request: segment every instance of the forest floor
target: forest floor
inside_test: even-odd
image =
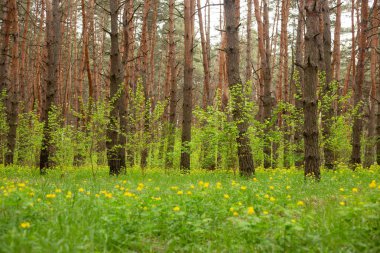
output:
[[[0,252],[225,252],[380,252],[380,167],[371,169],[323,171],[321,182],[304,181],[302,170],[257,170],[255,178],[245,179],[226,171],[213,172],[193,171],[188,176],[172,171],[148,170],[144,173],[136,169],[128,171],[126,175],[109,177],[106,169],[98,169],[94,178],[90,168],[78,169],[54,170],[44,176],[40,176],[37,170],[16,167],[10,168],[0,167]]]

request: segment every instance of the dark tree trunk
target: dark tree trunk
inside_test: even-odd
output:
[[[304,77],[304,70],[302,66],[304,65],[304,35],[305,19],[304,0],[299,0],[299,10],[298,19],[297,32],[295,52],[295,60],[296,68],[298,75],[298,86],[294,87],[296,96],[295,97],[295,106],[298,112],[302,112],[303,110],[302,98],[303,94],[305,80]],[[303,161],[302,157],[303,155],[303,151],[301,147],[302,136],[302,132],[300,128],[296,126],[294,138],[294,141],[297,146],[295,152],[296,159],[295,162],[295,166],[299,167],[303,165]]]
[[[362,113],[362,104],[361,106],[362,98],[362,89],[364,81],[364,68],[365,60],[366,46],[367,40],[366,35],[368,19],[368,0],[363,0],[361,4],[361,16],[360,31],[358,41],[358,61],[356,69],[355,81],[354,90],[354,106],[357,107],[358,105],[358,114]],[[355,166],[356,165],[361,164],[361,139],[362,135],[363,121],[361,115],[356,115],[354,121],[352,131],[353,136],[352,139],[352,143],[351,164]]]
[[[174,150],[175,138],[175,129],[176,123],[175,121],[176,117],[177,95],[177,88],[176,77],[177,73],[176,68],[176,57],[175,55],[176,47],[174,39],[175,25],[174,15],[175,5],[175,0],[169,0],[169,33],[168,37],[169,41],[169,55],[168,59],[169,63],[169,88],[170,92],[169,101],[169,126],[168,137],[167,156],[165,164],[169,168],[173,167],[173,161],[172,154]]]
[[[191,140],[192,107],[192,99],[193,95],[192,91],[193,85],[193,54],[194,32],[194,17],[195,1],[188,0],[184,0],[185,24],[185,41],[184,64],[184,75],[183,98],[183,111],[182,134],[182,143],[181,160],[180,164],[181,170],[185,173],[190,170],[190,152],[188,144]]]
[[[123,83],[123,70],[121,62],[121,56],[119,50],[119,38],[118,20],[119,0],[110,0],[111,26],[111,59],[110,82],[110,97],[111,105],[110,120],[107,131],[107,140],[106,144],[107,148],[107,157],[110,170],[110,175],[118,175],[125,166],[125,148],[126,140],[125,136],[126,124],[125,90],[125,86]],[[121,125],[119,130],[116,125]]]
[[[49,120],[48,115],[51,110],[57,103],[57,96],[59,69],[59,56],[61,44],[61,21],[62,13],[60,7],[60,0],[53,0],[52,3],[47,2],[46,37],[47,56],[46,63],[47,70],[46,87],[45,85],[46,92],[42,98],[41,109],[41,119],[44,123],[43,139],[40,157],[40,173],[44,174],[48,168],[52,167],[51,157],[53,156],[54,148],[51,138],[51,134],[49,130]]]
[[[323,45],[324,61],[325,83],[322,92],[322,96],[328,97],[332,96],[332,81],[333,75],[331,65],[331,32],[329,4],[329,0],[325,0],[322,7],[323,15]],[[322,114],[322,132],[325,143],[323,151],[324,151],[324,163],[325,167],[329,169],[333,169],[334,165],[334,157],[332,148],[328,141],[330,140],[331,131],[332,119],[334,115],[334,108],[333,104],[328,104],[326,109]]]
[[[238,1],[234,0],[224,0],[224,4],[226,21],[226,35],[227,45],[225,49],[227,57],[227,70],[229,87],[233,94],[234,103],[233,114],[234,121],[237,122],[238,132],[237,142],[238,146],[239,169],[241,176],[252,176],[254,173],[254,169],[252,153],[249,138],[247,134],[248,126],[247,118],[244,114],[245,98],[239,71],[240,67],[239,36],[239,21],[235,12],[239,6],[238,5]]]
[[[318,99],[317,95],[318,75],[318,71],[323,64],[322,59],[323,61],[323,37],[320,24],[320,19],[322,12],[322,5],[323,1],[319,0],[306,0],[305,4],[306,16],[305,52],[305,63],[304,67],[305,71],[304,100],[304,135],[305,157],[305,177],[310,176],[318,180],[320,179],[320,160],[318,140],[318,136],[319,132],[318,127]]]

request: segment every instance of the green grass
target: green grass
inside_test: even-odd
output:
[[[194,171],[189,175],[149,169],[144,175],[137,169],[119,177],[109,177],[106,169],[100,169],[94,179],[90,169],[72,169],[51,171],[48,175],[41,177],[36,170],[15,167],[11,168],[0,167],[0,252],[275,252],[380,252],[380,169],[350,171],[343,169],[333,172],[323,171],[321,182],[304,182],[302,170],[257,170],[256,180],[240,178],[229,172],[214,172]]]

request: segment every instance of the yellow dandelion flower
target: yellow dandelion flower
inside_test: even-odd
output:
[[[113,197],[112,193],[109,193],[105,194],[105,197],[111,199]]]
[[[286,186],[286,190],[288,190],[292,188],[290,186]]]
[[[344,188],[342,188],[338,189],[342,192],[344,192]]]
[[[338,203],[342,206],[345,206],[346,205],[344,201],[342,201]]]
[[[177,194],[179,195],[183,195],[183,191],[178,191]]]
[[[296,223],[296,220],[295,219],[291,219],[292,224],[293,223]]]
[[[78,191],[82,193],[85,191],[83,188],[79,188],[79,190]]]
[[[232,212],[236,209],[232,208],[234,207],[230,207],[229,211]]]
[[[190,186],[190,189],[194,189],[195,187],[192,183]]]
[[[174,212],[176,212],[180,211],[180,207],[179,206],[175,206],[173,209]]]
[[[61,189],[57,188],[56,190],[55,188],[55,193],[61,193],[63,191]]]
[[[216,183],[216,188],[219,189],[223,188],[222,187],[222,184],[219,182]]]
[[[267,199],[270,197],[267,193],[266,195],[265,193],[264,198],[268,198]]]
[[[305,203],[302,201],[298,201],[297,204],[297,206],[305,206]]]
[[[270,191],[271,190],[274,190],[274,186],[269,186]]]
[[[256,182],[258,181],[257,178],[253,178],[253,181]]]
[[[127,180],[123,180],[122,183],[125,184],[127,183]]]
[[[56,196],[56,194],[52,193],[53,194],[48,194],[47,193],[46,198],[51,199],[55,198]]]
[[[209,186],[209,182],[205,182],[203,186],[204,188],[208,188]]]
[[[18,183],[17,186],[22,188],[23,187],[27,186],[26,185],[25,183]]]
[[[273,180],[273,177],[268,178],[271,180]]]
[[[270,197],[270,201],[274,202],[276,199],[274,197]]]
[[[376,181],[374,180],[373,179],[369,185],[370,188],[372,189],[376,188],[377,184],[376,186]]]
[[[287,195],[287,199],[291,199],[291,195]]]
[[[252,207],[248,207],[248,209],[247,213],[250,215],[254,214],[255,212],[253,207],[251,206]]]
[[[235,216],[235,217],[239,216],[239,213],[235,211],[234,213],[233,211],[233,216]]]
[[[187,191],[186,195],[187,194],[188,195],[192,195],[192,192],[191,191]]]
[[[264,216],[265,215],[268,215],[269,213],[269,212],[265,210],[266,211],[263,211]]]
[[[174,190],[178,190],[178,187],[176,186],[171,186],[170,189],[176,191]]]
[[[352,188],[352,192],[354,193],[358,192],[358,188]]]
[[[246,186],[241,186],[240,189],[244,191],[248,189],[247,188]]]
[[[98,198],[101,196],[99,194],[95,194],[95,197]]]
[[[24,229],[30,228],[31,224],[28,222],[22,222],[21,224],[20,222],[20,227]]]
[[[229,199],[230,197],[228,194],[224,194],[223,196],[225,199]]]
[[[204,182],[202,180],[198,182],[198,184],[199,186],[203,186]]]

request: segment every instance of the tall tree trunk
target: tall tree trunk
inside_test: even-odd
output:
[[[341,13],[342,11],[341,0],[337,0],[336,19],[335,23],[334,38],[333,54],[332,67],[333,79],[339,82],[340,80],[340,74],[341,68],[340,70],[341,63],[340,65],[341,57],[341,51],[340,47],[341,39],[340,41],[341,27]]]
[[[376,88],[376,75],[378,60],[376,49],[379,43],[378,37],[379,17],[379,11],[378,0],[374,0],[372,11],[370,35],[370,44],[371,48],[370,55],[370,67],[371,87],[368,98],[369,103],[369,117],[368,121],[367,142],[365,156],[364,167],[368,168],[374,163],[375,145],[375,137],[376,115],[376,97],[378,92],[379,92]]]
[[[246,116],[244,115],[245,97],[239,71],[240,58],[239,45],[239,23],[240,21],[235,13],[238,8],[239,3],[235,0],[224,0],[224,5],[226,21],[226,32],[227,46],[225,49],[227,53],[227,63],[228,79],[230,90],[233,91],[234,107],[232,112],[234,121],[237,123],[238,131],[237,143],[238,145],[239,171],[242,176],[252,176],[255,170],[254,169],[252,153],[250,142],[247,131],[248,129],[248,122]]]
[[[354,106],[358,108],[358,114],[362,113],[362,104],[361,106],[362,98],[362,89],[364,81],[364,69],[366,48],[367,38],[366,36],[368,19],[368,0],[362,0],[361,7],[361,16],[360,31],[358,41],[358,61],[356,71],[354,93]],[[360,114],[355,116],[352,131],[352,143],[351,164],[356,165],[361,164],[361,148],[362,126],[363,122]]]
[[[149,51],[148,38],[148,18],[152,2],[152,0],[144,1],[143,20],[142,26],[141,41],[141,45],[139,51],[139,68],[142,81],[144,87],[145,107],[147,107],[149,103],[148,102],[151,98],[151,83],[149,83],[148,72],[149,72],[148,63],[149,58],[148,55]],[[148,143],[144,143],[143,147],[141,151],[141,160],[140,165],[143,169],[147,166],[148,150]],[[145,108],[144,123],[143,125],[144,129],[144,133],[146,136],[146,141],[149,142],[149,138],[147,135],[149,134],[149,114],[150,108]]]
[[[30,101],[28,100],[32,97],[26,96],[25,92],[27,88],[27,90],[32,90],[31,84],[33,83],[26,80],[27,78],[26,67],[27,63],[26,58],[26,54],[27,48],[26,48],[28,37],[29,25],[29,21],[31,2],[30,0],[27,0],[25,13],[25,17],[22,35],[22,41],[20,51],[21,56],[20,63],[20,85],[19,89],[20,101],[24,101],[23,107],[23,111],[26,112],[31,110]]]
[[[277,85],[279,93],[277,97],[278,97],[278,103],[282,100],[289,103],[289,88],[288,56],[288,22],[290,6],[290,0],[283,0],[281,8],[281,23],[280,46],[279,72],[278,76]],[[284,163],[285,167],[289,167],[289,148],[290,136],[287,122],[285,122],[283,128],[285,132],[284,135]],[[280,128],[282,125],[282,112],[280,112],[278,116],[279,126]],[[284,92],[284,98],[282,95]],[[284,88],[282,91],[282,87]]]
[[[193,94],[192,90],[193,86],[193,55],[194,33],[194,18],[193,14],[195,9],[195,2],[191,0],[184,0],[184,23],[185,28],[184,57],[184,74],[183,97],[183,111],[182,134],[182,145],[180,166],[182,171],[185,173],[190,170],[190,154],[189,145],[188,145],[191,140],[192,109],[192,100]]]
[[[110,97],[111,105],[110,120],[107,132],[107,157],[110,170],[110,175],[118,175],[125,166],[125,151],[126,137],[125,139],[126,121],[125,96],[125,87],[123,84],[123,71],[120,52],[119,49],[119,35],[118,20],[119,0],[110,0],[111,28],[111,51],[110,58],[111,62],[110,79]],[[116,126],[120,124],[120,129]]]
[[[170,92],[169,101],[169,126],[168,137],[167,156],[165,164],[169,168],[173,167],[173,159],[171,156],[174,150],[176,122],[175,121],[176,117],[177,95],[177,90],[176,75],[177,77],[176,68],[176,54],[175,56],[176,47],[174,38],[175,26],[174,14],[175,6],[175,0],[169,0],[169,32],[168,36],[169,42],[168,40],[169,46],[169,55],[168,59],[169,63],[169,76],[170,74],[169,85]]]
[[[60,8],[60,0],[52,0],[52,3],[48,1],[46,5],[47,9],[46,30],[46,37],[47,57],[46,62],[47,72],[46,85],[45,83],[46,93],[42,98],[41,121],[44,121],[43,141],[40,156],[40,173],[44,174],[48,168],[52,168],[52,163],[51,159],[53,155],[54,149],[49,128],[49,120],[48,115],[51,110],[57,103],[58,76],[59,66],[59,55],[61,44],[61,23],[62,11]]]
[[[318,75],[318,71],[323,64],[322,59],[323,61],[323,35],[321,30],[320,21],[323,1],[319,0],[306,0],[305,4],[306,16],[305,52],[305,68],[304,105],[304,135],[305,157],[305,178],[310,176],[318,180],[320,179],[320,160],[318,140],[318,136],[319,132],[318,127],[318,99],[317,95]]]
[[[322,96],[328,97],[332,96],[333,89],[332,84],[333,74],[331,66],[331,32],[329,4],[329,0],[325,0],[322,7],[323,17],[323,49],[324,67],[323,69],[325,73],[325,83],[322,90]],[[322,114],[322,132],[325,143],[323,151],[324,151],[324,163],[325,167],[329,169],[333,169],[334,165],[334,156],[332,148],[329,143],[331,132],[332,119],[334,115],[334,108],[332,104],[328,104],[326,110]]]
[[[252,55],[251,51],[252,43],[252,27],[251,29],[252,21],[252,0],[248,0],[247,3],[248,7],[247,16],[247,36],[246,55],[246,63],[245,80],[247,84],[252,78],[252,65],[251,67],[252,61]]]
[[[298,19],[297,32],[295,52],[295,60],[296,68],[298,75],[298,84],[295,88],[295,106],[298,112],[303,112],[303,105],[302,100],[305,81],[304,74],[304,70],[302,66],[304,65],[304,39],[305,17],[304,0],[299,0],[299,10]],[[302,130],[296,127],[294,137],[294,141],[296,145],[295,156],[296,157],[295,162],[295,166],[299,167],[303,164],[301,143],[302,137]],[[297,82],[294,83],[297,84]]]
[[[270,48],[269,29],[269,13],[267,0],[263,0],[264,22],[263,24],[260,13],[260,8],[258,0],[254,0],[255,10],[255,14],[258,26],[258,44],[261,62],[261,70],[263,78],[263,95],[262,99],[263,113],[263,120],[265,121],[270,119],[272,111],[273,101],[274,103],[271,93],[271,84],[272,78],[271,73],[270,58],[271,52]],[[264,146],[264,168],[270,168],[272,164],[271,161],[271,145],[270,141],[266,139]],[[269,132],[269,129],[265,130]]]
[[[200,0],[197,0],[198,17],[200,30],[201,38],[202,55],[204,74],[204,84],[202,103],[203,109],[206,109],[209,104],[210,106],[210,97],[209,99],[210,93],[210,70],[208,58],[208,50],[206,38],[204,29],[202,13],[201,5]]]

